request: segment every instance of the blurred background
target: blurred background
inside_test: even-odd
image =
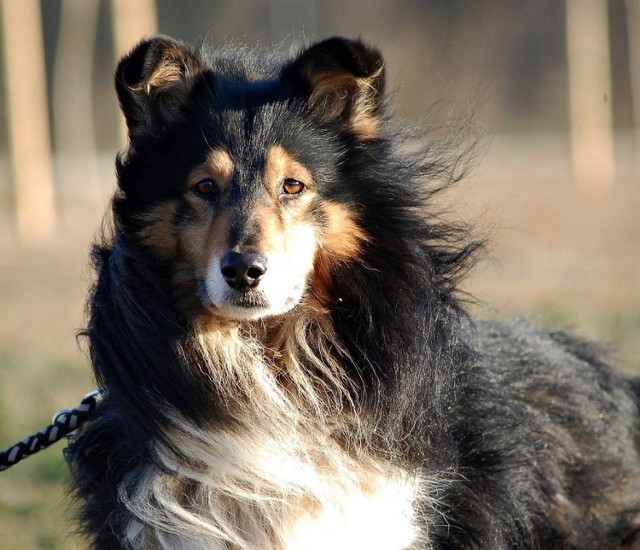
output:
[[[472,0],[255,0],[236,2],[216,0],[0,0],[0,449],[46,425],[55,409],[76,405],[93,383],[83,348],[74,335],[84,325],[84,299],[92,277],[86,257],[114,189],[113,159],[125,145],[124,131],[111,81],[117,59],[145,35],[161,32],[190,42],[272,44],[282,48],[337,34],[360,37],[379,46],[386,58],[390,87],[395,93],[399,120],[420,121],[427,127],[454,129],[473,112],[474,123],[484,134],[476,169],[443,199],[453,217],[473,221],[491,241],[487,254],[464,288],[476,298],[473,311],[489,317],[526,313],[549,325],[574,328],[579,334],[609,342],[622,367],[640,373],[640,0],[546,0],[477,2]],[[59,444],[0,475],[0,547],[9,549],[83,548],[82,542],[71,535],[70,506],[64,497],[65,466]]]

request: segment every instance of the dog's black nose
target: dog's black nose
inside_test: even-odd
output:
[[[267,270],[267,262],[265,258],[258,253],[250,252],[241,253],[233,252],[228,252],[223,256],[220,267],[222,275],[228,284],[233,288],[239,290],[245,290],[256,287]]]

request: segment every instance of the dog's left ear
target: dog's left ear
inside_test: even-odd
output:
[[[284,67],[281,76],[284,83],[293,88],[294,92],[306,96],[309,106],[326,121],[339,120],[359,139],[364,140],[374,139],[378,134],[385,81],[385,72],[383,59],[379,51],[366,45],[362,41],[339,38],[331,38],[316,44],[301,53],[299,57]]]

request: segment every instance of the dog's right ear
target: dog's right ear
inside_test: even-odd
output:
[[[143,41],[121,60],[115,73],[115,86],[122,110],[126,119],[130,140],[144,134],[161,130],[169,122],[180,117],[180,108],[186,100],[197,77],[207,69],[197,52],[189,46],[167,37],[158,36]]]

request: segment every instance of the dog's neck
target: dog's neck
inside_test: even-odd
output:
[[[179,455],[159,444],[153,450],[160,467],[149,466],[129,493],[128,508],[151,529],[134,520],[126,533],[133,546],[162,543],[170,546],[178,540],[194,540],[190,548],[350,548],[367,540],[366,548],[385,550],[406,548],[418,539],[414,506],[422,489],[418,476],[393,467],[384,459],[374,457],[361,438],[353,389],[345,376],[340,359],[346,360],[321,310],[300,307],[296,314],[251,325],[216,322],[211,319],[198,325],[189,348],[200,363],[200,370],[219,391],[219,400],[227,418],[215,420],[208,426],[197,426],[175,411],[169,414],[166,438]],[[176,532],[177,539],[160,532]]]

